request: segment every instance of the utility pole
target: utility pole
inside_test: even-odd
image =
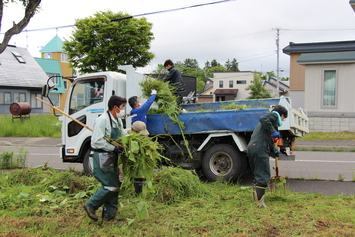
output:
[[[279,97],[279,70],[280,72],[279,67],[279,33],[280,29],[278,28],[276,28],[276,37],[277,53],[277,77],[276,75],[277,79],[277,83],[276,92],[277,97]]]

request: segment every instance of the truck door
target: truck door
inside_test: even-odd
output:
[[[105,95],[106,77],[90,77],[88,78],[84,78],[78,79],[73,83],[71,92],[67,99],[66,112],[71,116],[92,128],[94,120],[106,110]],[[83,127],[65,116],[62,127],[62,141],[64,145],[62,153],[65,157],[62,157],[64,162],[82,162],[84,157],[88,151],[90,143],[91,131]]]

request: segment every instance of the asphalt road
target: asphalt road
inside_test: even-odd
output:
[[[349,182],[355,180],[355,152],[325,152],[295,151],[296,158],[295,161],[279,161],[279,175],[287,178],[287,184],[290,189],[297,192],[308,192],[310,193],[319,192],[325,195],[355,195],[355,182]],[[63,163],[60,158],[59,151],[61,144],[60,138],[16,138],[0,137],[0,152],[9,151],[13,151],[16,155],[21,148],[29,152],[28,163],[29,167],[35,167],[47,163],[48,166],[58,169],[65,169],[72,168],[82,171],[82,164],[74,163]],[[275,175],[275,160],[270,158],[270,167],[272,171],[272,175]],[[245,177],[241,184],[244,185],[251,185],[251,178]],[[347,182],[341,182],[338,180],[349,181]]]

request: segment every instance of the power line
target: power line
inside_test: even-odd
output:
[[[182,10],[192,8],[199,7],[203,6],[216,4],[234,1],[237,1],[235,0],[223,0],[219,1],[207,3],[204,3],[190,6],[177,8],[173,9],[157,11],[148,13],[139,14],[126,17],[119,18],[113,19],[110,21],[115,21],[127,19],[135,17],[138,17],[147,15],[151,15],[156,14],[169,12]],[[75,27],[75,25],[68,25],[64,26],[52,27],[45,28],[25,30],[19,33],[26,32],[42,31],[58,29],[62,28]],[[0,35],[6,34],[4,33],[0,33]]]
[[[182,10],[192,8],[199,7],[203,6],[216,4],[228,2],[232,1],[236,1],[234,0],[222,0],[220,1],[212,2],[208,3],[204,3],[190,6],[178,8],[166,10],[157,11],[153,12],[140,14],[124,17],[113,19],[110,21],[118,21],[128,19],[135,17],[138,17],[148,15],[163,13],[169,12]]]

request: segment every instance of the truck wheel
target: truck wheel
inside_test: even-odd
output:
[[[224,180],[229,181],[234,181],[238,179],[244,171],[246,166],[246,162],[245,157],[236,150],[236,149],[229,145],[223,144],[219,144],[213,146],[207,150],[203,157],[202,164],[202,169],[204,174],[208,180],[212,182],[217,181],[218,177],[223,177]]]
[[[91,176],[93,175],[93,157],[91,156],[90,155],[91,150],[89,148],[85,153],[84,157],[83,164],[84,171],[86,175]]]

